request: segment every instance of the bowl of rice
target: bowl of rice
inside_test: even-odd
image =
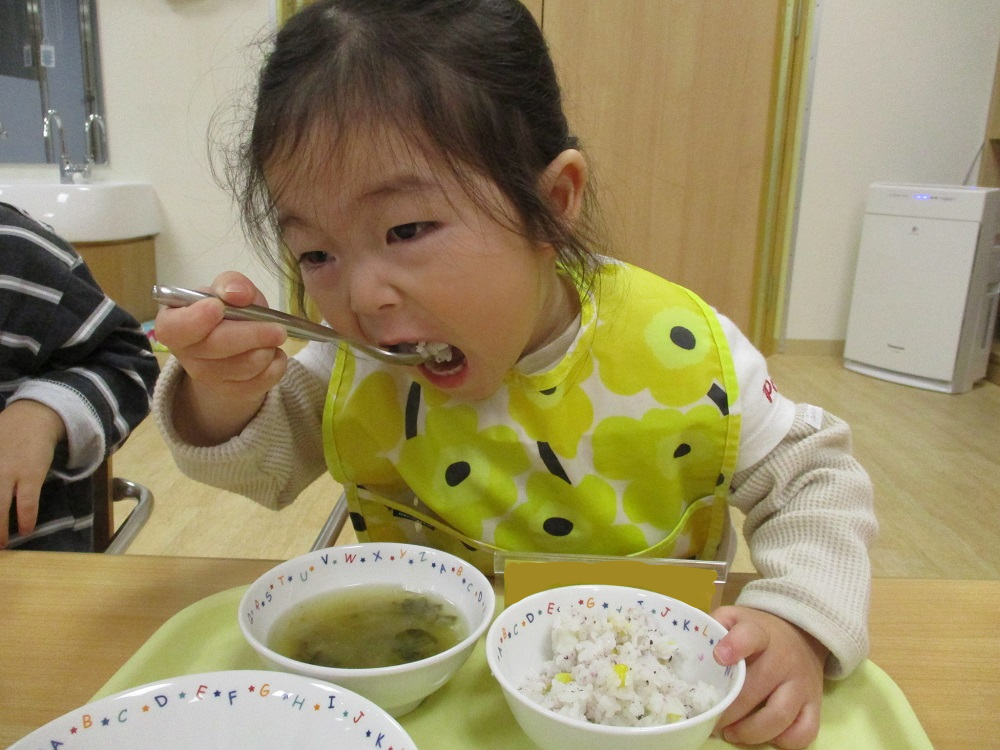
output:
[[[489,629],[486,642],[487,663],[519,725],[535,743],[546,750],[696,750],[708,739],[721,713],[737,698],[746,676],[745,662],[727,668],[716,663],[711,652],[727,630],[706,613],[671,597],[635,588],[609,585],[575,585],[543,591],[520,600],[500,613]]]

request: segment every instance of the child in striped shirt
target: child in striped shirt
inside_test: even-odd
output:
[[[133,317],[105,295],[76,251],[63,239],[13,206],[0,203],[0,515],[8,517],[8,524],[0,524],[0,548],[92,551],[94,492],[90,477],[107,456],[114,452],[149,412],[150,398],[159,368],[143,330]]]

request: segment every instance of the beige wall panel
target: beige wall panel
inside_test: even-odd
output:
[[[761,199],[768,156],[771,104],[778,28],[783,3],[778,0],[732,0],[722,3],[693,0],[544,0],[544,25],[562,82],[571,123],[595,165],[616,255],[691,288],[748,331],[751,318]]]
[[[543,11],[543,0],[522,0],[522,2],[533,15],[538,23],[541,24]]]

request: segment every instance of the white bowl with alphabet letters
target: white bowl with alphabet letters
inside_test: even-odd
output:
[[[12,745],[10,750],[36,750],[42,746],[64,750],[105,750],[109,748],[143,748],[147,750],[231,750],[254,748],[301,750],[371,750],[373,738],[382,737],[381,746],[414,748],[411,738],[391,716],[367,699],[341,687],[295,674],[257,670],[238,670],[194,674],[156,681],[89,703],[45,725]]]
[[[423,699],[444,685],[465,662],[491,622],[495,606],[494,588],[488,578],[468,562],[443,551],[406,543],[366,543],[317,550],[280,564],[251,584],[242,598],[238,614],[240,630],[268,668],[292,672],[330,682],[367,697],[396,718],[416,708]]]
[[[737,698],[745,678],[745,662],[725,668],[713,659],[713,648],[728,631],[707,613],[676,599],[639,588],[601,584],[568,586],[538,592],[512,604],[499,614],[489,630],[485,643],[488,666],[501,687],[513,717],[529,737],[548,750],[695,750],[705,743],[721,713]],[[697,693],[699,707],[686,706]],[[622,726],[627,721],[644,725]]]

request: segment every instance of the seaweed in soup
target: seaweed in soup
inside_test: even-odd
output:
[[[431,657],[456,645],[468,635],[469,629],[462,616],[451,602],[435,594],[411,592],[397,586],[389,586],[359,587],[317,596],[298,605],[280,618],[274,625],[268,639],[269,648],[295,660],[322,666],[353,669],[393,666]]]

